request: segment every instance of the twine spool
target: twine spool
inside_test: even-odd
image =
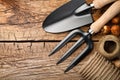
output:
[[[101,55],[97,52],[91,57],[90,58],[87,62],[82,65],[79,72],[80,72],[81,76],[84,76],[82,77],[86,80],[120,80],[120,70],[116,67],[108,60]]]
[[[120,57],[120,41],[116,36],[112,35],[109,35],[102,37],[99,42],[98,46],[98,50],[100,54],[101,54],[108,59],[113,59],[119,57]]]

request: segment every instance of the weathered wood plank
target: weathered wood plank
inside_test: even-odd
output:
[[[16,41],[33,40],[60,40],[64,38],[67,34],[67,33],[58,34],[54,34],[46,33],[42,28],[42,23],[47,15],[55,9],[61,5],[67,2],[69,0],[0,0],[0,41]],[[96,11],[95,13],[96,13],[94,18],[98,18],[100,14],[99,15],[100,11]],[[86,0],[89,2],[91,2],[91,0]],[[87,30],[86,27],[85,30]],[[98,37],[97,38],[98,40]]]
[[[41,80],[75,80],[82,80],[81,77],[78,72],[80,68],[80,64],[81,65],[83,64],[81,63],[73,69],[66,74],[64,74],[64,71],[65,69],[75,57],[76,56],[84,49],[85,45],[83,46],[79,49],[69,58],[64,62],[61,64],[57,66],[56,63],[62,54],[64,54],[66,50],[68,50],[73,44],[73,42],[69,43],[56,54],[50,57],[48,57],[49,52],[53,49],[58,42],[52,42],[54,43],[48,42],[35,42],[21,43],[23,42],[16,43],[18,42],[13,43],[9,43],[5,42],[7,43],[0,43],[0,80],[22,80],[20,79],[25,80],[25,79],[34,80],[38,79]]]
[[[1,17],[0,22],[0,40],[45,40],[43,39],[48,40],[51,36],[51,41],[55,36],[56,35],[49,34],[44,32],[42,28],[41,27],[43,21],[48,14],[56,8],[67,1],[68,0],[31,0],[33,1],[29,0],[9,0],[11,1],[7,0],[0,0],[0,19]],[[63,36],[62,34],[61,36]]]

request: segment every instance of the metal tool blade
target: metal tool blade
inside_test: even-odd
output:
[[[44,28],[45,27],[56,22],[61,20],[69,16],[73,15],[74,11],[83,4],[85,3],[85,0],[74,0],[70,1],[58,8],[50,14],[49,14],[43,23],[43,30]]]
[[[71,30],[78,28],[82,26],[84,26],[93,22],[93,19],[91,15],[91,10],[89,9],[85,9],[90,6],[86,3],[85,4],[85,0],[73,0],[65,4],[64,5],[57,9],[48,16],[43,23],[43,28],[46,32],[57,33],[63,32]],[[82,10],[84,11],[81,11]]]
[[[64,19],[53,24],[49,25],[45,27],[44,28],[45,31],[53,33],[58,33],[67,31],[71,30],[84,26],[92,23],[93,21],[93,19],[90,12],[89,14],[87,14],[80,16],[73,15]]]

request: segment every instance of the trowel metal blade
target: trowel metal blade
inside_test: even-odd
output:
[[[69,2],[60,7],[54,11],[47,17],[43,23],[43,27],[42,25],[43,28],[46,32],[55,33],[65,32],[71,30],[84,26],[93,22],[93,19],[91,13],[91,8],[87,9],[85,9],[89,7],[89,5],[84,1],[86,0],[73,0]]]
[[[66,18],[53,24],[49,25],[45,27],[44,28],[45,31],[47,32],[54,33],[58,33],[68,31],[81,27],[92,23],[93,21],[93,19],[91,14],[89,11],[89,14],[86,14],[81,16],[73,15]]]

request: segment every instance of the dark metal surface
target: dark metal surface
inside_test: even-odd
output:
[[[73,0],[69,2],[59,8],[50,14],[45,20],[43,24],[43,28],[46,32],[57,33],[63,32],[71,30],[84,26],[93,22],[93,18],[92,17],[90,8],[88,9],[86,9],[90,6],[84,2],[86,1],[84,0]],[[80,8],[82,5],[86,5],[84,7]],[[83,10],[82,12],[80,11]],[[77,13],[76,11],[77,9]]]
[[[87,32],[89,33],[86,33],[78,29],[73,31],[69,34],[69,35],[62,40],[53,50],[50,54],[50,55],[54,54],[58,51],[63,47],[66,45],[64,44],[66,44],[73,38],[77,35],[83,36],[66,52],[57,63],[58,64],[64,61],[65,60],[77,49],[84,43],[88,44],[87,45],[87,47],[79,54],[67,68],[65,71],[66,72],[73,68],[75,66],[89,53],[93,48],[93,44],[91,38],[90,40],[91,33]]]

